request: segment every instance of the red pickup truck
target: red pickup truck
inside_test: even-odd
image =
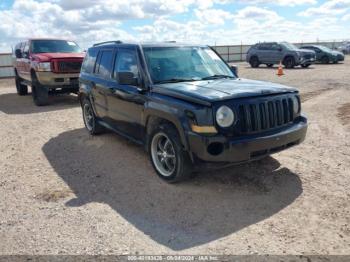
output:
[[[49,95],[57,93],[77,93],[79,89],[78,81],[81,65],[83,61],[84,54],[76,43],[72,41],[57,39],[29,39],[23,42],[19,43],[14,47],[13,60],[16,82],[16,87],[18,95],[26,95],[28,92],[28,86],[32,86],[32,95],[34,103],[38,106],[48,105],[49,101]]]

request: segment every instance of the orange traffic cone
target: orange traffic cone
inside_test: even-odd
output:
[[[278,76],[283,76],[284,74],[282,64],[282,62],[280,62],[277,73]]]

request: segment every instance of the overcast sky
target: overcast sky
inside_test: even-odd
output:
[[[306,41],[344,39],[350,39],[350,0],[332,0],[328,1],[306,0],[153,0],[146,1],[135,0],[0,0],[0,51],[10,51],[13,44],[22,39],[29,37],[54,37],[65,38],[74,40],[84,48],[88,47],[95,42],[111,40],[155,41],[172,40],[183,42],[199,43],[211,45],[249,43],[260,41],[282,40],[295,42]]]

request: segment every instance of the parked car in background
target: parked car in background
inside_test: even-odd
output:
[[[260,64],[265,64],[270,67],[281,62],[287,68],[293,68],[300,65],[305,68],[310,66],[311,64],[315,63],[316,57],[315,52],[310,50],[300,49],[294,45],[290,43],[286,42],[276,43],[278,42],[267,42],[263,43],[259,43],[254,45],[249,49],[246,57],[246,61],[254,68],[259,67]]]
[[[350,43],[348,42],[349,43],[345,43],[339,47],[338,46],[338,50],[344,54],[350,54]]]
[[[84,54],[78,45],[72,41],[57,39],[29,39],[16,45],[13,54],[13,63],[15,74],[17,94],[22,95],[27,95],[29,85],[32,89],[32,95],[35,105],[40,106],[49,104],[49,94],[58,93],[77,93],[79,89],[78,80],[81,66],[84,56]]]
[[[144,146],[147,150],[152,164],[158,176],[169,182],[176,182],[188,178],[196,166],[203,164],[215,164],[219,165],[236,164],[259,159],[301,143],[305,137],[307,129],[307,120],[302,114],[298,90],[277,84],[238,78],[234,70],[227,65],[210,47],[197,45],[186,45],[173,43],[135,44],[113,41],[97,44],[88,49],[80,75],[80,98],[85,126],[89,134],[98,134],[105,128],[112,130]]]
[[[345,57],[344,54],[338,51],[333,50],[327,47],[319,45],[307,45],[300,47],[302,49],[315,51],[316,55],[316,61],[319,62],[326,64],[330,63],[337,63],[341,61],[344,61]]]

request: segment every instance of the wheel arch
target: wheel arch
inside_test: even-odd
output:
[[[147,145],[149,141],[149,137],[153,130],[158,126],[163,123],[167,123],[173,126],[177,131],[179,135],[182,144],[184,148],[184,150],[189,151],[189,147],[188,142],[186,138],[185,131],[186,127],[185,126],[176,115],[169,113],[169,112],[157,110],[152,108],[153,109],[147,109],[144,115],[143,122],[144,127],[145,125],[146,135],[146,145]]]

